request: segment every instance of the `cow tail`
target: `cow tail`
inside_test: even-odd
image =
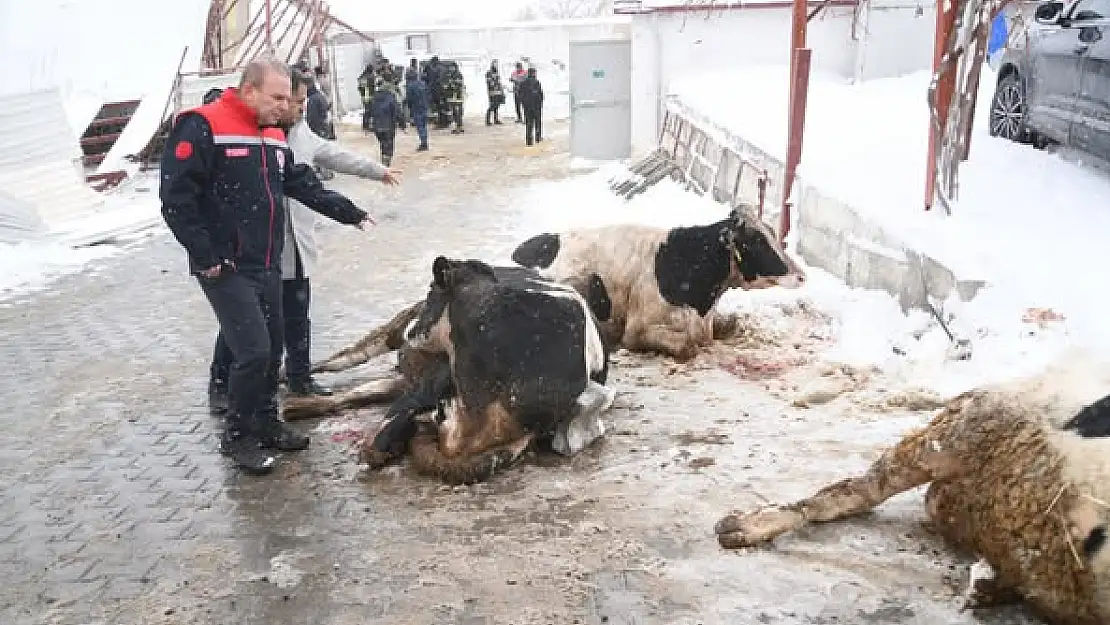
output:
[[[423,311],[424,301],[421,300],[398,313],[388,322],[376,328],[354,344],[336,352],[323,361],[316,364],[310,369],[313,373],[345,371],[365,363],[374,358],[400,348],[405,340],[404,333],[407,326]]]
[[[488,480],[495,473],[513,464],[522,454],[515,451],[509,446],[502,446],[479,454],[450,457],[446,456],[440,451],[437,434],[433,432],[420,432],[411,442],[412,467],[419,474],[438,478],[450,485],[468,485]]]

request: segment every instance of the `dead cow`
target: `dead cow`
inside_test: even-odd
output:
[[[708,346],[714,338],[722,338],[735,329],[735,318],[718,318],[714,309],[722,294],[729,288],[757,289],[777,285],[796,286],[803,276],[782,249],[773,232],[747,208],[737,208],[724,220],[702,226],[666,228],[624,224],[537,235],[518,245],[511,257],[519,265],[538,269],[559,282],[581,282],[585,276],[596,273],[604,283],[612,303],[612,317],[603,329],[609,343],[635,351],[659,352],[683,361],[696,355],[699,348]]]
[[[400,351],[400,367],[407,380],[391,382],[408,390],[392,403],[380,429],[366,440],[361,459],[376,469],[410,450],[415,470],[454,483],[480,482],[517,459],[533,441],[549,440],[554,451],[571,456],[605,433],[600,414],[611,406],[615,391],[605,386],[608,373],[608,351],[602,341],[596,315],[575,288],[539,279],[536,273],[512,267],[498,275],[491,266],[476,260],[459,261],[438,257],[433,264],[433,283]],[[317,407],[329,401],[355,405],[358,399],[349,395],[333,398],[292,399],[288,408],[299,409],[313,401]],[[387,386],[364,386],[363,395],[376,402]],[[417,415],[436,410],[434,425],[418,423]]]
[[[728,515],[715,524],[719,542],[725,549],[752,546],[812,523],[821,523],[863,514],[896,494],[930,482],[925,498],[927,514],[940,534],[955,546],[983,558],[978,567],[990,574],[973,582],[968,598],[971,607],[986,607],[1022,597],[1042,616],[1055,625],[1091,625],[1110,622],[1110,551],[1106,546],[1110,507],[1110,397],[1102,397],[1110,386],[1110,376],[1090,376],[1091,369],[1074,364],[1056,367],[1035,378],[992,388],[975,389],[951,399],[926,428],[907,435],[878,459],[865,475],[828,485],[809,498],[787,505]]]

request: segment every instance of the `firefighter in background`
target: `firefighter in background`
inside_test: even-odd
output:
[[[492,124],[501,125],[502,123],[499,118],[499,108],[505,101],[504,87],[499,74],[496,59],[491,62],[490,67],[485,76],[488,97],[489,103],[486,114],[485,122],[487,126]]]
[[[375,67],[373,63],[369,63],[358,77],[358,89],[363,106],[362,128],[365,133],[371,133],[371,104],[375,89]]]
[[[446,74],[443,86],[443,94],[446,101],[446,107],[450,112],[455,125],[451,132],[455,134],[463,133],[463,106],[466,92],[463,78],[457,62],[448,60]]]

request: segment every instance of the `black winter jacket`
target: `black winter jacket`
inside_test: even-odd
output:
[[[284,197],[288,195],[311,209],[343,224],[356,225],[367,215],[341,194],[325,189],[309,165],[296,163],[280,128],[258,128],[256,115],[239,97],[236,88],[228,88],[218,101],[179,114],[166,141],[161,163],[160,195],[163,219],[188,254],[190,271],[194,274],[220,264],[232,263],[239,271],[280,271],[286,215]]]

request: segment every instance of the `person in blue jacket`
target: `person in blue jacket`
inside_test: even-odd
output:
[[[381,153],[381,161],[386,167],[390,166],[394,152],[395,139],[397,127],[401,121],[401,114],[400,105],[396,96],[382,84],[382,80],[380,77],[376,85],[376,90],[371,103],[371,122],[372,128],[379,142]]]
[[[415,69],[411,68],[406,72],[406,99],[413,125],[416,127],[420,143],[416,151],[425,151],[429,149],[428,142],[427,125],[429,109],[428,92],[426,85]]]

